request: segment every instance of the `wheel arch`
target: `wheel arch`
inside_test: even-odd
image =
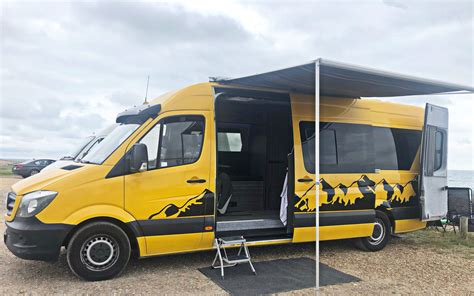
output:
[[[393,214],[390,209],[390,204],[387,203],[389,202],[385,202],[377,206],[375,210],[383,213],[387,216],[389,220],[391,225],[392,233],[394,233],[395,229],[395,220]]]
[[[68,234],[62,244],[66,246],[74,233],[83,226],[90,223],[98,221],[104,221],[112,223],[120,227],[127,235],[131,244],[133,255],[146,253],[144,243],[140,244],[138,237],[142,236],[141,233],[141,229],[137,226],[136,219],[130,214],[123,209],[119,207],[111,205],[94,205],[92,206],[86,207],[76,211],[65,219],[62,223],[74,225],[72,229]]]
[[[108,222],[113,224],[121,228],[126,234],[129,239],[131,247],[132,253],[134,256],[139,257],[144,250],[140,250],[140,245],[137,238],[140,235],[139,232],[141,230],[131,227],[129,223],[126,223],[113,217],[101,216],[100,217],[96,217],[85,220],[78,224],[73,227],[66,236],[61,245],[67,247],[68,244],[73,235],[81,228],[86,225],[96,222]]]

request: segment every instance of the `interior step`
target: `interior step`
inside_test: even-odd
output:
[[[240,231],[248,230],[280,228],[284,227],[283,223],[278,219],[268,219],[262,218],[264,219],[239,220],[233,221],[217,221],[216,230],[217,232]]]
[[[244,230],[240,230],[220,232],[216,232],[216,237],[218,238],[228,236],[246,236],[247,241],[260,240],[264,240],[269,237],[273,239],[278,238],[286,238],[291,237],[291,234],[288,234],[286,228],[271,228],[269,229],[262,229]]]

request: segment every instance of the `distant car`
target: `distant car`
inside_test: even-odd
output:
[[[29,176],[34,175],[38,173],[44,168],[49,165],[55,162],[55,160],[47,159],[38,159],[34,160],[30,160],[17,164],[13,165],[12,172],[15,175],[19,175],[25,178]]]

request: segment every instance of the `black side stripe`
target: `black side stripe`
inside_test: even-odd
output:
[[[395,220],[416,219],[420,219],[421,217],[420,207],[395,207],[391,209],[391,211]]]
[[[213,217],[190,217],[186,218],[173,218],[167,219],[145,220],[140,220],[128,223],[132,228],[136,236],[148,236],[167,235],[176,234],[197,233],[213,231],[214,227],[210,230],[206,231],[204,226],[214,226],[214,221]]]
[[[375,220],[375,210],[368,210],[366,211],[344,212],[321,212],[319,220],[321,226],[345,225],[350,224],[354,224],[373,223]],[[294,223],[294,227],[315,227],[315,213],[307,213],[303,214],[295,214]]]

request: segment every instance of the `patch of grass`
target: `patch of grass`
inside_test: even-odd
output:
[[[4,165],[0,165],[0,176],[11,176],[12,174],[12,168],[13,164],[6,164]]]
[[[468,233],[468,239],[461,239],[459,232],[454,233],[451,229],[445,232],[440,227],[440,232],[434,229],[428,228],[426,229],[406,234],[406,242],[425,247],[427,247],[441,253],[450,252],[455,252],[468,259],[474,259],[474,233]]]

